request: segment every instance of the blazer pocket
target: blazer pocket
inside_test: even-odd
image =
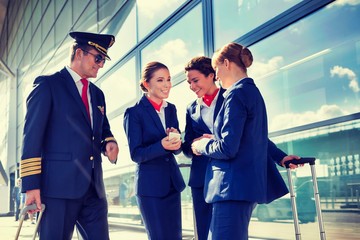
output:
[[[46,153],[43,158],[49,161],[70,161],[72,158],[72,154],[70,153],[56,153],[52,152],[50,153]]]

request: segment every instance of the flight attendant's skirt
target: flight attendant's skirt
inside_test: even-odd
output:
[[[147,233],[149,240],[182,240],[181,210],[181,197],[179,192],[172,188],[169,193],[169,194],[164,197],[159,197],[137,196],[137,200]]]

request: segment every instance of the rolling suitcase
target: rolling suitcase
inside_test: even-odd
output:
[[[286,168],[287,170],[287,174],[291,199],[291,203],[294,221],[295,232],[295,236],[296,240],[301,240],[301,235],[300,231],[296,201],[292,179],[291,172],[290,163],[296,164],[309,164],[311,169],[312,179],[314,191],[314,196],[315,200],[316,210],[319,225],[320,235],[321,240],[326,240],[326,237],[324,227],[321,210],[320,201],[316,176],[315,163],[315,158],[307,157],[302,158],[290,160],[286,162],[285,163]]]
[[[19,237],[23,222],[28,211],[30,210],[34,210],[37,208],[35,203],[31,205],[29,205],[23,208],[20,213],[19,226],[16,233],[15,240],[19,239],[17,238]],[[35,231],[32,238],[33,240],[36,238],[37,232],[42,216],[43,213],[45,209],[45,205],[43,204],[41,204],[41,210],[37,219],[35,227]]]

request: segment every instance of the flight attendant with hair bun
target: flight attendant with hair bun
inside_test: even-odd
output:
[[[287,156],[282,151],[272,152],[276,146],[268,140],[267,117],[265,104],[260,92],[252,79],[247,76],[247,68],[252,64],[253,58],[249,49],[237,43],[229,43],[213,54],[212,63],[217,78],[220,82],[222,87],[227,90],[223,93],[223,104],[216,117],[213,126],[213,135],[207,134],[197,138],[191,144],[193,154],[199,156],[206,156],[209,160],[206,171],[204,187],[205,202],[212,204],[212,214],[208,240],[234,240],[248,240],[248,228],[252,212],[257,203],[267,203],[285,194],[287,190],[282,179],[276,171],[275,165],[269,159],[274,159],[280,164],[289,159],[299,158],[295,156]]]
[[[180,193],[186,187],[174,155],[181,152],[181,139],[169,137],[172,133],[179,134],[180,132],[175,105],[165,101],[168,98],[171,87],[171,78],[168,68],[163,64],[159,62],[150,62],[144,68],[140,85],[142,89],[145,93],[142,97],[136,104],[125,111],[124,120],[124,127],[127,137],[132,160],[137,163],[135,179],[135,192],[138,204],[147,233],[148,239],[157,240],[182,240],[181,212],[181,202]]]
[[[210,58],[202,56],[192,58],[186,65],[185,70],[186,77],[190,88],[196,95],[197,99],[188,105],[186,113],[186,125],[183,145],[182,147],[184,154],[192,160],[189,182],[191,188],[194,212],[196,221],[197,240],[207,240],[212,214],[212,206],[211,202],[206,202],[204,196],[204,188],[205,174],[208,163],[211,162],[211,158],[205,155],[194,155],[191,148],[192,143],[205,134],[208,136],[214,134],[214,122],[224,102],[224,88],[219,88],[216,84],[216,78],[215,71],[212,67]],[[288,156],[273,143],[268,138],[267,184],[267,203],[288,193],[286,186],[280,174],[275,165],[275,162],[280,165],[285,161],[299,157],[292,155]]]

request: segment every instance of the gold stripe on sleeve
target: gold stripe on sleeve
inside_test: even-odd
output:
[[[21,177],[26,176],[37,174],[41,173],[41,158],[39,157],[35,157],[37,158],[30,158],[22,160],[21,159],[20,166],[20,175]]]
[[[32,171],[24,173],[20,173],[20,176],[21,178],[27,176],[35,175],[36,174],[40,174],[41,172],[41,170],[36,170],[38,171]]]
[[[116,142],[116,139],[113,137],[107,137],[109,138],[105,138],[106,143],[107,142],[112,140]]]
[[[41,158],[39,157],[35,157],[37,158],[30,158],[21,160],[21,164],[23,164],[31,162],[41,162]]]

